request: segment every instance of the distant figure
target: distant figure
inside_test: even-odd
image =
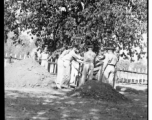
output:
[[[115,73],[115,68],[118,61],[118,57],[117,56],[114,52],[115,48],[113,47],[107,47],[106,50],[107,48],[108,52],[109,53],[105,54],[105,58],[103,66],[103,71],[102,75],[104,75],[104,77],[109,81],[105,81],[107,82],[113,87],[115,87],[114,75]]]
[[[37,48],[33,48],[30,54],[30,55],[34,61],[35,60],[37,59]]]
[[[96,55],[93,51],[93,46],[91,45],[88,46],[88,51],[84,53],[84,63],[83,67],[82,76],[79,83],[79,87],[85,83],[86,79],[91,80],[92,80],[93,76],[93,74],[95,59]]]
[[[27,52],[27,58],[30,58],[30,52]]]
[[[47,63],[49,56],[47,49],[47,47],[45,47],[45,48],[41,55],[41,66],[46,67],[47,65]]]
[[[118,68],[116,63],[114,75],[114,88],[116,88],[116,84],[115,86],[116,81],[118,78],[118,73],[117,75]],[[118,47],[117,46],[114,52],[118,59],[118,60],[117,64],[119,62],[120,58],[120,48]]]
[[[41,64],[41,60],[42,50],[40,47],[37,52],[37,60],[39,64]]]
[[[54,61],[55,63],[53,67],[54,69],[53,68],[53,73],[56,74],[57,72],[57,68],[58,70],[57,66],[59,55],[60,54],[56,54]]]

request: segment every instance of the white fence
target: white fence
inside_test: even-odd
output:
[[[15,59],[20,60],[25,59],[29,56],[25,55],[21,55],[13,54],[7,54],[7,52],[4,56],[5,59],[9,59],[11,55],[11,59]]]
[[[6,67],[7,62],[8,63],[14,62],[14,60],[22,60],[27,58],[31,56],[23,55],[11,54],[7,54],[7,52],[4,57],[5,59],[5,63],[4,63]],[[44,66],[41,61],[41,66],[46,67],[44,68],[48,70],[48,72],[55,74],[57,73],[57,59],[54,63],[53,60],[49,61],[47,61]]]
[[[146,84],[148,83],[147,78],[147,70],[143,69],[135,69],[138,71],[130,71],[118,70],[116,73],[117,77],[116,81],[117,83],[121,83],[136,84]],[[48,72],[52,73],[57,74],[57,61],[55,62],[47,62],[45,68],[46,70],[47,68]]]
[[[118,70],[116,73],[117,79],[116,77],[116,82],[119,83],[137,84],[146,84],[148,83],[147,78],[147,69],[142,69],[138,68],[140,69],[135,69],[132,71],[122,70]],[[46,67],[44,68],[48,70],[48,72],[55,74],[57,74],[57,60],[53,61],[53,60],[49,61],[46,61],[46,62],[44,65],[41,61],[41,66]],[[13,58],[13,59],[15,58],[19,60],[25,59],[29,56],[25,55],[12,55],[11,53],[11,55]],[[9,58],[10,55],[7,54],[6,53],[5,58]],[[19,58],[19,59],[17,58],[18,56]],[[5,61],[6,63],[6,60]]]
[[[148,83],[147,78],[147,71],[141,72],[126,71],[118,70],[116,74],[117,74],[117,78],[116,81],[117,83],[121,83],[136,84],[147,84]],[[138,68],[137,70],[139,71]]]

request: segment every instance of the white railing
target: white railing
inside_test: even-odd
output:
[[[142,69],[138,68],[140,69],[134,69],[134,71],[128,70],[117,70],[116,75],[116,82],[119,83],[137,84],[146,84],[148,83],[147,78],[147,69]],[[50,61],[46,61],[45,65],[42,65],[42,61],[41,64],[44,68],[45,67],[46,70],[50,73],[57,74],[57,61],[56,59],[54,63],[52,59]],[[27,55],[15,55],[17,54],[13,55],[11,53],[12,59],[16,58],[18,60],[26,59],[27,57]],[[10,55],[6,54],[5,57],[6,58],[5,61],[8,57],[9,58]],[[17,58],[18,57],[20,58]]]
[[[7,52],[4,56],[5,59],[14,59],[20,60],[25,59],[29,56],[25,55],[21,55],[13,54],[7,54]],[[10,57],[11,57],[12,58],[10,58]]]
[[[139,72],[139,71],[137,68],[138,72],[130,71],[128,71],[118,70],[116,74],[117,76],[116,81],[117,83],[121,83],[136,84],[147,84],[148,83],[147,78],[147,70],[143,71],[144,72]]]
[[[57,61],[56,59],[54,63],[52,58],[50,61],[46,61],[45,66],[41,61],[41,66],[45,67],[46,70],[51,73],[56,74],[57,74]]]

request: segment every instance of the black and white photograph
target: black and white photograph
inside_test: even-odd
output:
[[[149,57],[148,50],[149,37],[150,32],[148,32],[148,0],[4,0],[4,102],[5,120],[148,120],[148,104],[149,92],[148,61]]]

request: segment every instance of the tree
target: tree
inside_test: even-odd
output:
[[[80,47],[84,42],[86,43],[91,42],[95,47],[95,51],[97,51],[101,44],[105,44],[107,39],[103,39],[105,38],[111,39],[114,33],[117,37],[116,41],[118,44],[122,44],[123,48],[121,49],[127,49],[131,57],[132,51],[131,53],[130,49],[133,45],[140,46],[140,41],[142,33],[147,32],[147,1],[139,0],[116,0],[110,1],[104,0],[50,0],[24,0],[21,3],[17,0],[12,0],[5,2],[5,3],[5,13],[4,17],[5,25],[5,30],[6,34],[9,30],[14,30],[18,27],[30,28],[32,29],[32,33],[41,36],[43,44],[47,44],[53,51],[57,49],[65,44],[70,45],[76,40],[78,43],[78,39],[72,39],[70,39],[74,36],[79,36],[85,39],[83,39],[79,39]],[[20,19],[15,17],[15,13],[16,9],[22,11]],[[50,39],[49,35],[53,35],[53,39]],[[15,7],[20,4],[20,8]],[[19,23],[16,22],[17,19]],[[85,38],[90,38],[89,40]],[[43,35],[41,34],[43,31]]]

